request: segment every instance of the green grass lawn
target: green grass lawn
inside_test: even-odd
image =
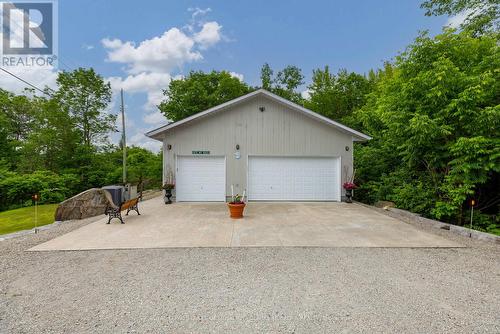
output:
[[[0,235],[15,232],[17,231],[31,229],[35,227],[34,216],[35,218],[35,208],[33,206],[0,212]],[[47,205],[42,205],[38,206],[38,221],[37,226],[47,225],[54,222],[54,215],[58,204],[49,204]]]

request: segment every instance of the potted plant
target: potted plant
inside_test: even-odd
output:
[[[353,189],[356,189],[357,187],[357,186],[354,182],[350,181],[349,182],[345,182],[343,185],[344,190],[345,188],[346,194],[346,198],[347,196],[346,202],[348,203],[352,203]]]
[[[243,218],[243,212],[246,205],[244,201],[244,198],[245,194],[244,192],[243,197],[238,194],[235,195],[237,196],[232,196],[232,198],[231,202],[227,203],[230,213],[230,217],[234,219]]]
[[[172,195],[172,191],[175,187],[175,183],[169,182],[171,183],[167,182],[163,184],[162,189],[165,190],[164,200],[165,204],[170,204],[172,203],[171,199]]]
[[[346,195],[346,202],[348,203],[352,203],[353,191],[353,190],[357,188],[357,186],[354,182],[354,179],[356,171],[355,169],[350,177],[347,177],[347,181],[343,184],[343,188],[345,189]],[[348,171],[346,168],[345,171],[346,176],[348,175]]]
[[[175,187],[174,175],[169,165],[166,177],[165,182],[162,186],[162,189],[165,191],[164,196],[164,200],[165,204],[170,204],[172,203],[171,199],[172,195],[172,190],[176,188]]]

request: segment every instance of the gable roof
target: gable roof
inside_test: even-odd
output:
[[[226,109],[256,96],[261,95],[265,96],[277,102],[287,106],[310,117],[333,127],[341,131],[352,135],[354,141],[363,141],[370,140],[371,137],[321,115],[290,101],[268,91],[264,89],[259,89],[250,93],[226,102],[201,112],[195,114],[178,121],[170,123],[148,132],[144,135],[157,140],[162,140],[162,134],[173,128],[202,118],[206,116]]]

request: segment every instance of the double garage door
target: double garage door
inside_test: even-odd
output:
[[[316,201],[340,201],[340,164],[338,158],[294,157],[268,157],[250,156],[248,166],[248,178],[249,200],[263,200]]]
[[[328,157],[323,158],[311,157],[286,157],[250,156],[248,162],[248,183],[247,192],[249,200],[278,201],[340,201],[340,159]],[[226,178],[225,157],[208,157],[178,156],[177,161],[177,180],[176,191],[177,201],[225,201]]]

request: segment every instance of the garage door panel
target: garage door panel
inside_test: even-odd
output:
[[[249,200],[340,200],[340,180],[339,173],[340,167],[339,158],[288,157],[249,157]]]
[[[225,201],[225,161],[224,157],[186,157],[178,156],[177,161],[176,192],[176,201]]]

